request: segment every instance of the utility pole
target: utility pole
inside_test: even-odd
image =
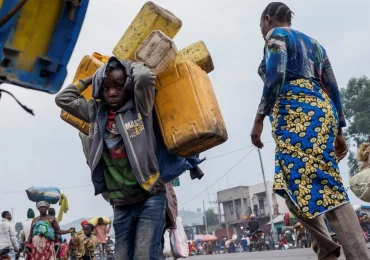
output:
[[[220,226],[222,222],[221,207],[219,202],[217,199],[218,208],[219,222]]]
[[[207,217],[206,214],[204,200],[203,201],[203,205],[204,215],[204,219],[206,231],[206,234],[208,234],[208,233],[207,218],[205,217]]]
[[[229,240],[230,236],[229,235],[229,227],[226,220],[226,216],[225,218],[225,223],[227,236],[227,240]]]
[[[212,210],[213,212],[213,208],[212,203],[210,199],[209,192],[208,188],[207,191],[208,201],[210,205],[210,207]]]
[[[261,153],[260,154],[260,149],[257,149],[259,156],[263,178],[265,189],[267,199],[267,203],[269,210],[270,214],[270,218],[271,226],[273,237],[273,241],[276,242],[274,241],[275,237],[275,231],[273,219],[272,207],[271,198],[269,195],[269,193],[266,181],[264,170]]]

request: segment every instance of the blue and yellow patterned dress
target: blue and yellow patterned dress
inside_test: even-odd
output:
[[[339,127],[345,127],[345,122],[338,87],[328,58],[325,49],[315,40],[291,28],[275,28],[266,35],[266,45],[264,49],[264,58],[259,68],[259,73],[264,82],[263,95],[258,110],[259,114],[269,115],[272,126],[272,133],[276,143],[274,189],[276,193],[284,197],[296,206],[296,211],[302,218],[313,218],[350,201],[342,182],[334,149],[334,143]]]

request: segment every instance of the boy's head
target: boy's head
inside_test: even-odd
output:
[[[89,235],[90,237],[93,231],[94,231],[94,227],[93,225],[89,223],[90,224],[87,224],[83,225],[84,234],[89,237]]]
[[[53,208],[49,208],[48,211],[48,215],[55,217],[56,215],[55,209]]]
[[[98,225],[104,225],[104,221],[103,218],[99,218],[98,221]]]
[[[124,105],[130,97],[131,93],[124,88],[126,81],[127,76],[123,67],[118,66],[116,67],[107,67],[106,73],[107,77],[103,82],[101,88],[101,94],[104,100],[109,106],[112,110],[116,111],[123,107]]]

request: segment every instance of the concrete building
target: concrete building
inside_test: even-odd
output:
[[[217,192],[217,196],[219,209],[222,209],[226,226],[235,227],[233,228],[238,229],[244,225],[248,225],[249,217],[252,213],[255,214],[260,223],[261,228],[270,221],[270,210],[268,207],[267,198],[264,183],[259,183],[259,184],[248,186],[240,186],[224,190]],[[272,183],[267,181],[268,192],[271,198],[273,211],[273,216],[275,217],[283,213],[289,212],[284,199],[272,192]]]

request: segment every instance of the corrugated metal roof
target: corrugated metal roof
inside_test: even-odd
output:
[[[279,223],[284,221],[284,215],[280,215],[276,217],[275,217],[273,221],[274,224]],[[271,225],[271,221],[270,221],[265,225]]]

